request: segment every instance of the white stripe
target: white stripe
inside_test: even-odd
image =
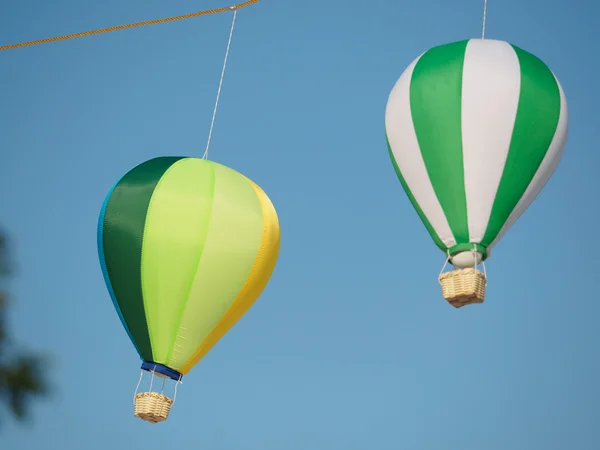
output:
[[[560,97],[560,111],[559,118],[555,134],[546,154],[534,176],[523,195],[511,213],[498,235],[488,248],[495,246],[508,230],[518,219],[535,199],[556,169],[563,155],[567,140],[568,132],[568,108],[565,94],[558,80],[555,75],[555,79],[559,89]]]
[[[386,109],[385,121],[386,131],[392,152],[399,169],[417,203],[431,224],[436,234],[447,247],[454,246],[456,242],[439,201],[435,193],[427,172],[417,139],[410,108],[410,86],[413,70],[421,55],[409,65],[396,83],[389,96]]]
[[[516,53],[510,44],[502,41],[473,39],[467,45],[464,63],[462,85],[462,131],[464,178],[470,242],[480,243],[485,234],[508,154],[519,102],[520,86],[520,65]]]

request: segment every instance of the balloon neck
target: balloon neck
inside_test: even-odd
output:
[[[488,256],[488,252],[486,247],[477,243],[462,243],[451,247],[447,250],[450,256],[450,261],[453,265],[462,269],[470,267],[474,267],[486,260]]]
[[[183,376],[181,373],[162,364],[157,363],[153,362],[144,361],[141,366],[141,369],[152,373],[162,378],[169,378],[176,381],[180,381]]]
[[[453,265],[462,269],[466,268],[475,267],[483,261],[483,256],[481,252],[475,251],[463,251],[455,254],[451,256],[450,261]]]

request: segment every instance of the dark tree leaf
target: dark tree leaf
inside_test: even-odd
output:
[[[0,406],[6,406],[14,417],[21,420],[27,418],[31,401],[35,398],[43,396],[48,393],[42,359],[38,356],[20,353],[14,346],[6,328],[6,293],[0,290]],[[0,276],[10,275],[12,267],[10,261],[6,235],[0,232]]]

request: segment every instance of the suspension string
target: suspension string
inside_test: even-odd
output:
[[[485,39],[486,20],[487,14],[487,0],[484,0],[483,22],[482,27],[482,40]]]
[[[137,384],[133,400],[135,405],[135,397],[137,396],[140,385],[141,384],[144,373],[144,372],[142,369],[140,372],[140,376]]]
[[[179,379],[176,381],[174,391],[173,404],[175,403],[177,396],[177,389],[179,384],[182,384],[182,379],[183,375],[180,375]]]
[[[237,7],[233,6],[229,8],[234,11],[234,12],[229,36],[223,65],[214,108],[209,131],[208,138],[204,154],[203,155],[203,159],[207,159],[212,134],[214,126],[215,119],[217,111],[226,67],[233,33],[237,14]]]
[[[447,251],[447,257],[443,266],[438,277],[438,278],[441,277],[446,267],[450,261],[451,257],[449,248]]]
[[[482,264],[484,275],[486,279],[486,287],[488,283],[487,280],[487,273],[486,268],[485,261],[482,260],[481,264]]]
[[[484,275],[486,279],[486,287],[487,285],[487,274],[485,262],[483,259],[483,254],[482,257],[482,261],[478,264],[477,257],[477,248],[475,244],[472,250],[472,253],[474,261],[474,269],[477,269],[477,267],[480,263],[482,266]]]
[[[155,376],[155,372],[153,370],[151,373],[151,377],[149,391],[152,391],[154,379]],[[155,368],[156,370],[156,365]]]

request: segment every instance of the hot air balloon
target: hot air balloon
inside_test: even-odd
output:
[[[431,48],[412,62],[397,81],[388,98],[385,116],[385,124],[388,149],[399,180],[418,215],[436,244],[446,255],[455,270],[439,275],[443,296],[454,307],[483,302],[487,278],[477,267],[489,257],[490,251],[533,201],[556,169],[565,147],[568,129],[567,103],[562,87],[551,70],[537,57],[505,41],[482,39],[470,39]]]
[[[280,245],[280,232],[277,214],[270,200],[260,187],[239,172],[209,160],[183,157],[159,157],[142,163],[125,174],[110,191],[101,209],[98,227],[98,248],[101,267],[110,297],[125,329],[142,360],[141,373],[176,381],[175,390],[183,376],[191,370],[252,305],[265,287],[275,267]],[[136,393],[134,411],[135,416],[152,423],[166,420],[174,400],[160,392],[154,392],[151,387],[148,392]]]

